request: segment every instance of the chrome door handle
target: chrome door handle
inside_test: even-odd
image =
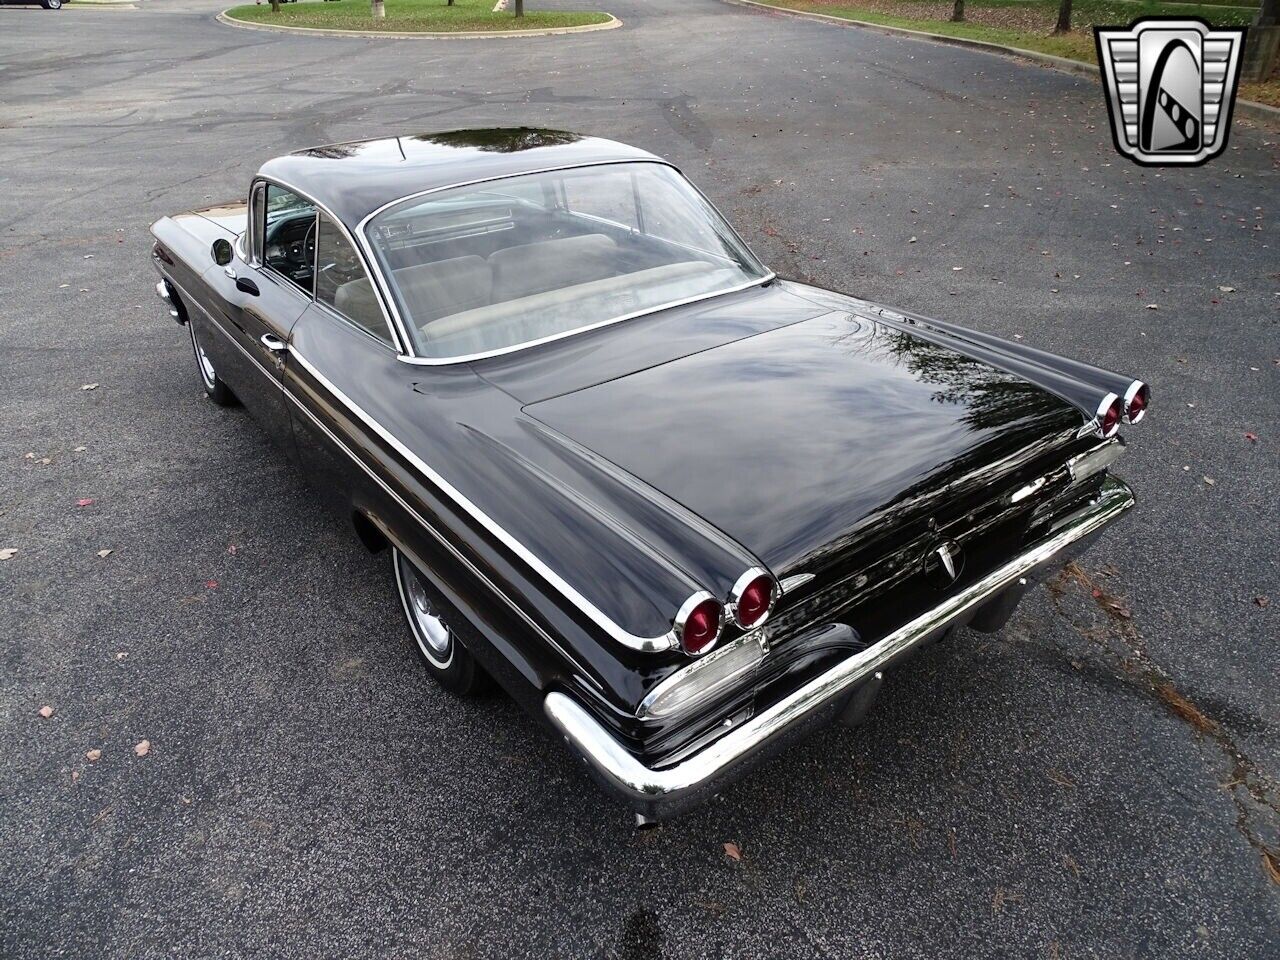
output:
[[[274,354],[283,354],[287,352],[288,348],[287,344],[279,338],[271,334],[265,334],[260,337],[260,342],[268,350]]]

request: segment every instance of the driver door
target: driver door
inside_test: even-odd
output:
[[[217,318],[232,341],[231,362],[222,375],[238,398],[291,458],[295,455],[288,398],[283,393],[288,340],[294,323],[312,301],[314,285],[316,214],[315,207],[283,188],[270,183],[256,183],[250,202],[251,227],[245,245],[248,261],[236,256],[227,267],[216,266],[205,276],[221,315]]]

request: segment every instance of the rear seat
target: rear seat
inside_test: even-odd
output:
[[[421,328],[441,318],[467,317],[467,322],[476,322],[484,311],[474,314],[477,309],[616,277],[619,266],[615,241],[602,233],[554,239],[511,247],[494,252],[487,259],[472,255],[396,269],[393,276],[404,300],[411,305],[414,323]],[[349,317],[376,315],[377,309],[369,279],[359,279],[343,284],[335,291],[334,306]]]

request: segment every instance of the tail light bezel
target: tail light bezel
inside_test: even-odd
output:
[[[728,607],[734,623],[744,630],[753,630],[763,626],[770,616],[776,605],[781,592],[777,580],[764,568],[756,566],[748,569],[739,577],[731,590]],[[751,585],[761,579],[766,579],[770,586],[770,595],[768,604],[762,614],[750,624],[743,622],[740,615],[740,603],[743,596]]]
[[[1107,393],[1096,409],[1095,419],[1098,435],[1104,438],[1110,438],[1116,435],[1124,417],[1124,408],[1120,397],[1113,393]],[[1107,425],[1108,415],[1114,410],[1116,411],[1114,421],[1108,429]]]
[[[1123,399],[1123,419],[1125,423],[1137,424],[1145,415],[1150,402],[1150,388],[1145,382],[1135,379],[1128,389]],[[1130,414],[1133,402],[1141,397],[1141,405],[1136,416]]]
[[[725,622],[725,614],[724,605],[709,591],[699,590],[690,596],[681,606],[674,619],[673,631],[681,650],[691,656],[702,656],[716,647],[722,635]],[[708,602],[714,603],[717,609],[717,615],[715,632],[707,643],[692,651],[687,644],[685,633],[689,619],[699,607]]]

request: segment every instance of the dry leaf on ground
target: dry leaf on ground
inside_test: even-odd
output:
[[[108,548],[97,551],[97,556],[100,558],[104,558],[114,552],[112,549]]]
[[[96,382],[94,383],[83,384],[80,389],[83,391],[88,391],[97,389],[100,385]]]
[[[741,849],[737,843],[730,841],[723,844],[724,853],[730,859],[736,862],[741,862],[743,858],[743,854]]]
[[[85,758],[90,762],[95,762],[100,759],[102,752],[99,748],[89,749],[85,754]]]
[[[136,756],[141,757],[147,756],[151,748],[150,741],[145,739],[135,745],[134,750]]]
[[[41,717],[47,719],[54,715],[54,709],[49,705],[45,705],[40,708],[38,712]]]
[[[0,561],[6,561],[15,556],[18,552],[18,548],[4,548],[0,550]]]

